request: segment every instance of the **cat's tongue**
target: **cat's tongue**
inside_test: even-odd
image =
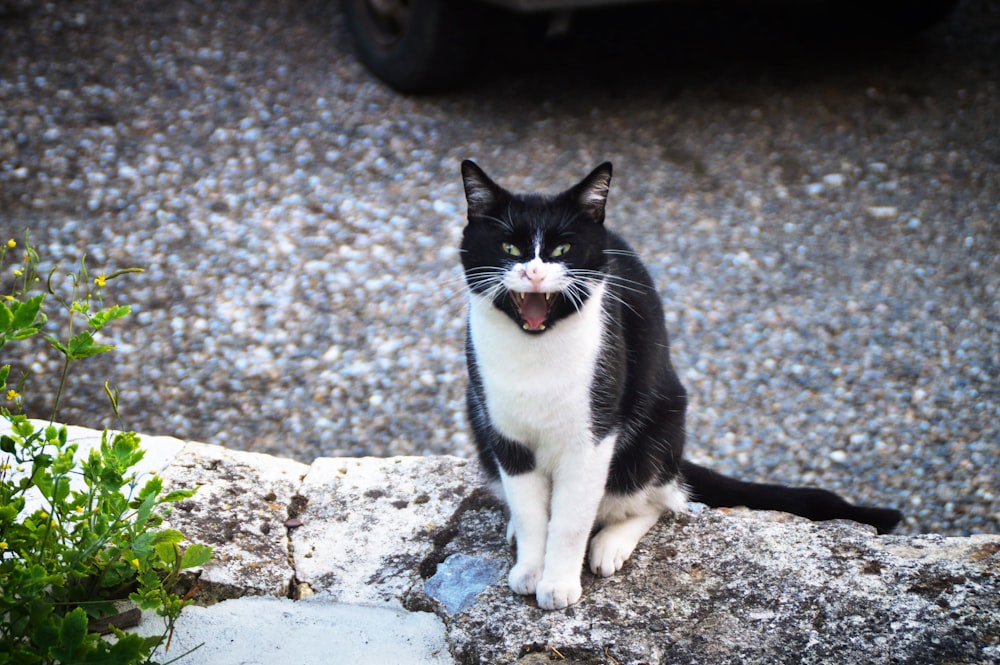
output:
[[[544,294],[540,293],[525,293],[520,309],[521,316],[529,329],[534,330],[539,330],[544,329],[544,324],[548,314],[548,308]]]

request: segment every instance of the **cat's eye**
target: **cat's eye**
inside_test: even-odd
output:
[[[521,250],[515,245],[511,243],[503,243],[502,248],[505,253],[511,256],[520,257],[522,254]]]
[[[565,244],[561,244],[555,247],[551,253],[551,256],[555,258],[562,256],[569,252],[571,245],[567,243]]]

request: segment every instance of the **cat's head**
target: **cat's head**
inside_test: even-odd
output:
[[[472,293],[489,300],[528,333],[542,333],[580,309],[605,274],[607,234],[603,223],[612,170],[611,163],[603,163],[576,185],[555,196],[514,194],[495,184],[475,162],[465,160],[461,166],[468,206],[468,223],[464,231],[461,252],[467,285]]]

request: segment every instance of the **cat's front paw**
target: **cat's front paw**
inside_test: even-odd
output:
[[[508,578],[508,583],[511,590],[520,595],[530,595],[535,593],[537,585],[542,573],[541,567],[534,566],[522,563],[517,563],[510,571]]]
[[[537,584],[536,598],[539,606],[544,609],[549,610],[563,609],[578,602],[582,595],[582,588],[579,578],[573,579],[551,580],[543,579]]]
[[[625,562],[631,555],[637,543],[634,539],[620,533],[615,528],[606,528],[601,531],[591,540],[590,549],[590,567],[593,574],[605,577],[609,577],[622,568]]]

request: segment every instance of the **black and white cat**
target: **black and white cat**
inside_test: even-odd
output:
[[[647,270],[623,239],[603,226],[612,164],[602,164],[581,182],[557,196],[515,195],[498,186],[472,161],[461,164],[469,212],[460,252],[470,299],[466,348],[469,378],[467,397],[469,418],[484,470],[510,508],[508,537],[516,541],[517,559],[509,574],[509,587],[518,594],[535,594],[539,605],[547,609],[565,608],[581,599],[581,569],[589,548],[589,567],[596,575],[610,576],[622,567],[641,538],[665,511],[685,513],[689,499],[715,507],[743,505],[753,508],[787,511],[815,520],[846,518],[874,525],[881,532],[891,531],[902,517],[897,510],[856,506],[825,490],[750,483],[729,478],[683,460],[686,394],[672,366],[661,303]]]

